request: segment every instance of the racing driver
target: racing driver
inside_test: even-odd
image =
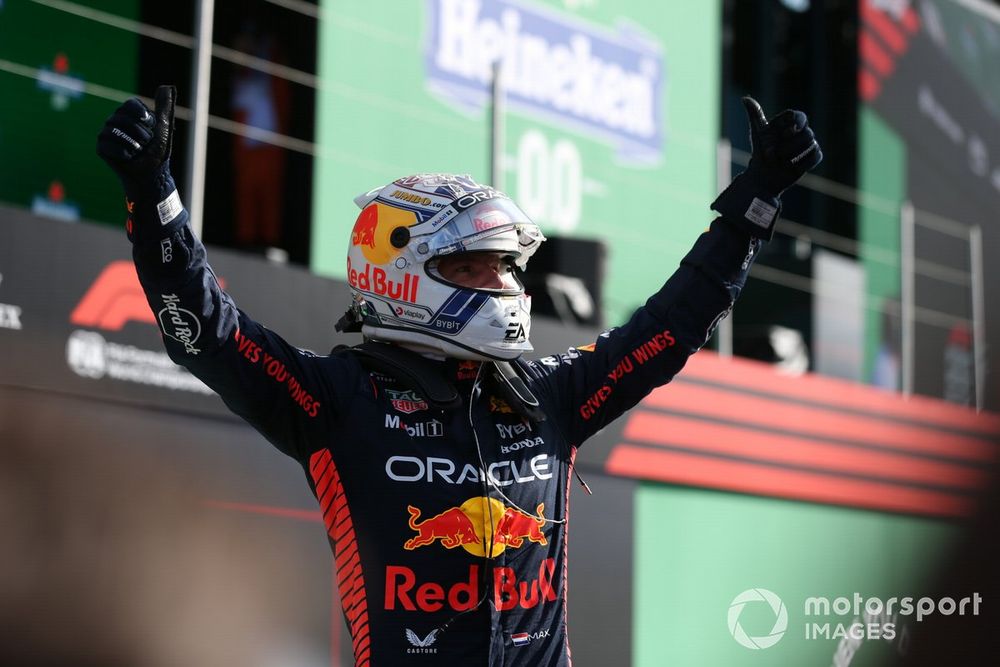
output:
[[[787,110],[768,120],[753,98],[744,98],[754,148],[749,166],[711,205],[720,215],[701,236],[670,278],[623,326],[603,332],[592,344],[531,362],[530,301],[518,276],[545,236],[507,195],[462,175],[417,173],[356,197],[360,211],[348,240],[347,274],[353,302],[337,328],[362,333],[365,343],[321,356],[296,348],[243,312],[220,287],[177,193],[169,167],[176,89],[160,86],[152,110],[133,97],[112,113],[98,136],[97,151],[123,182],[129,214],[126,225],[140,282],[153,311],[175,316],[157,318],[169,356],[192,372],[282,452],[298,460],[319,503],[334,554],[343,609],[357,666],[400,665],[419,653],[427,665],[570,665],[566,620],[567,504],[575,451],[589,437],[673,377],[707,340],[738,297],[762,241],[771,238],[783,191],[820,162],[822,154],[803,112]],[[626,373],[612,372],[630,354],[636,361]]]

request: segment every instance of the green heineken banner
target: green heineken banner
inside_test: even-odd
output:
[[[424,171],[467,172],[479,181],[489,182],[491,89],[495,62],[502,66],[506,103],[501,186],[549,234],[602,240],[609,248],[605,296],[608,322],[619,322],[661,284],[711,217],[708,205],[716,192],[715,145],[718,134],[719,2],[673,5],[640,0],[616,3],[453,0],[427,0],[411,3],[323,3],[319,52],[318,153],[315,167],[312,269],[328,275],[344,276],[347,238],[357,212],[352,197],[407,174]]]

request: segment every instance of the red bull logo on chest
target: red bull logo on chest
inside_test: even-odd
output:
[[[474,497],[465,501],[461,506],[449,508],[433,516],[421,519],[422,511],[412,505],[407,508],[410,515],[408,526],[417,533],[403,544],[406,551],[438,543],[446,549],[462,548],[474,556],[498,556],[508,548],[520,548],[527,543],[548,544],[547,539],[543,532],[545,521],[543,515],[544,503],[537,504],[535,517],[516,508],[506,507],[496,498]]]
[[[470,565],[467,579],[444,583],[419,580],[416,572],[409,567],[400,565],[386,565],[384,609],[392,611],[397,609],[407,611],[436,612],[446,608],[456,612],[473,610],[481,598],[479,565]],[[499,611],[508,611],[516,608],[529,609],[558,600],[555,560],[547,557],[539,564],[536,578],[533,571],[522,579],[514,569],[509,567],[494,567],[492,582],[493,603]]]

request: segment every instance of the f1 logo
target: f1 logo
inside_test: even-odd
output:
[[[147,301],[137,277],[135,267],[131,261],[117,260],[106,265],[88,289],[70,315],[70,322],[75,325],[111,331],[122,330],[126,324],[132,321],[151,324],[156,324],[156,319]],[[172,258],[172,246],[170,246],[170,254],[163,257],[165,261]],[[220,277],[219,282],[220,287],[225,287],[225,281]],[[166,247],[161,247],[161,252],[166,252]]]

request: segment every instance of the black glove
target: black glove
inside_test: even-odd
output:
[[[186,221],[187,215],[180,202],[170,170],[169,160],[172,146],[174,110],[177,89],[173,86],[158,86],[155,96],[155,110],[151,112],[139,98],[128,99],[107,120],[98,136],[97,153],[117,174],[125,190],[130,217],[127,225],[130,239],[134,241],[143,228],[157,229],[169,225],[173,227]],[[157,237],[164,235],[157,231]]]
[[[711,208],[719,212],[727,220],[743,228],[752,235],[770,240],[781,206],[780,197],[783,192],[820,163],[823,155],[805,114],[795,110],[784,110],[769,121],[758,103],[747,95],[743,100],[750,127],[752,154],[747,170],[735,178],[728,188],[713,202]]]

